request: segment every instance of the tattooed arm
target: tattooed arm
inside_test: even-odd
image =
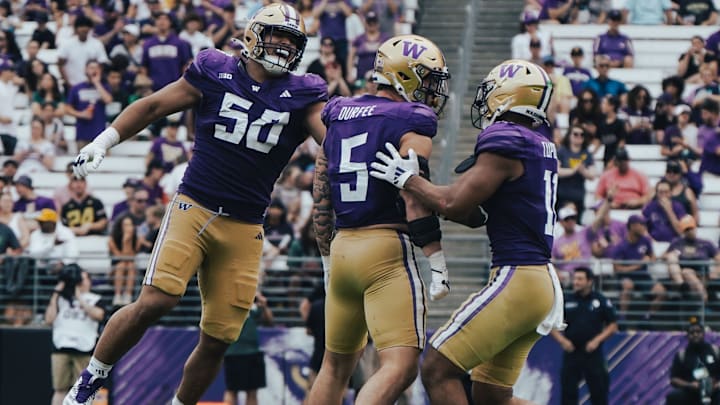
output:
[[[312,213],[317,242],[321,256],[326,257],[330,255],[330,245],[333,235],[335,219],[331,201],[330,191],[330,187],[327,170],[328,162],[323,150],[321,148],[316,159],[313,189],[313,196],[314,204]]]

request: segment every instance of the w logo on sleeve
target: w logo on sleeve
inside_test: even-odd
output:
[[[403,41],[403,56],[407,57],[409,56],[414,59],[418,59],[428,48],[426,46],[422,45],[406,40],[407,41]]]
[[[508,77],[509,78],[513,78],[515,75],[522,67],[521,65],[507,64],[509,65],[504,65],[500,66],[499,73],[499,77],[502,78]]]

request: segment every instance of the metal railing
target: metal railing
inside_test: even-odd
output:
[[[613,261],[592,259],[579,262],[558,262],[557,266],[574,263],[591,267],[596,275],[595,288],[611,299],[618,310],[620,328],[659,330],[681,329],[690,317],[696,317],[714,329],[720,329],[720,280],[711,270],[718,264],[711,261],[684,262],[695,269],[702,288],[674,280],[668,275],[668,263],[658,261],[648,264],[651,279],[647,281],[636,281],[634,290],[623,293],[623,275],[613,272]],[[314,257],[291,258],[278,268],[267,268],[263,271],[260,290],[267,298],[278,326],[304,326],[300,308],[303,300],[310,296],[315,288],[322,288],[322,272],[319,259]],[[44,267],[30,265],[23,280],[5,266],[0,273],[0,324],[37,325],[42,324],[44,311],[58,280],[57,275],[49,273]],[[449,257],[451,292],[446,299],[429,303],[428,326],[434,328],[440,326],[469,295],[483,288],[489,275],[490,263],[487,258]],[[199,323],[201,303],[197,280],[193,278],[178,306],[158,323],[167,326],[194,326]],[[113,281],[109,271],[100,272],[89,269],[93,278],[93,291],[102,295],[108,314],[112,313]],[[134,298],[138,294],[142,285],[143,269],[138,267]],[[429,281],[429,269],[425,260],[420,258],[419,263],[424,279]],[[565,281],[564,288],[566,293],[572,293],[571,277],[562,277]],[[16,281],[22,281],[22,288],[15,288]],[[653,288],[660,289],[660,294],[653,293]],[[626,261],[621,263],[634,264],[639,262]]]

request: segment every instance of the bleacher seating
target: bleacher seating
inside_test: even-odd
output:
[[[656,26],[622,25],[619,30],[632,39],[635,53],[635,67],[628,69],[615,68],[610,70],[609,77],[625,82],[630,88],[638,84],[647,87],[652,96],[656,97],[660,95],[662,78],[675,74],[679,55],[687,50],[692,36],[701,35],[704,39],[718,30],[718,26]],[[593,44],[594,38],[607,31],[607,25],[602,24],[570,25],[542,24],[541,31],[551,32],[557,61],[561,63],[571,64],[569,53],[574,46],[581,46],[585,52],[585,63],[588,68],[592,66]]]
[[[114,154],[114,155],[107,155],[102,164],[98,169],[101,172],[127,174],[136,174],[144,172],[145,162],[145,156],[122,156]],[[54,160],[53,171],[61,172],[65,170],[67,164],[74,160],[74,156],[66,155],[68,156],[59,156]]]

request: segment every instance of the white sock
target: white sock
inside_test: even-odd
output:
[[[431,269],[436,270],[442,271],[447,269],[444,254],[442,250],[441,250],[429,255],[428,259]]]
[[[87,370],[94,376],[100,378],[107,378],[110,372],[114,365],[109,365],[104,363],[100,361],[94,356],[92,356],[89,364]]]
[[[177,395],[175,395],[172,400],[171,405],[184,405],[177,397]]]

